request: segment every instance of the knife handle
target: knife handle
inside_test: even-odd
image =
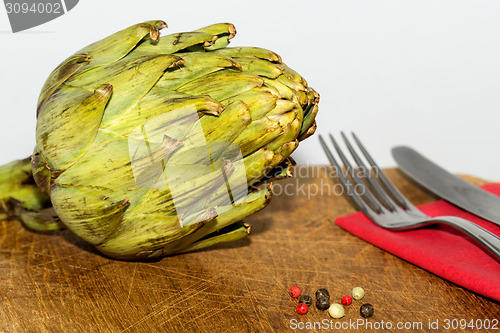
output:
[[[469,236],[481,247],[490,254],[498,261],[500,262],[500,238],[494,234],[478,225],[468,220],[454,216],[442,216],[438,217],[434,217],[425,221],[449,225],[461,231]]]

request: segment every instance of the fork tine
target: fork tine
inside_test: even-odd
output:
[[[361,172],[372,188],[378,196],[381,201],[392,211],[396,210],[397,205],[394,201],[386,192],[374,176],[369,170],[356,151],[345,134],[341,131],[341,135],[345,143],[353,158],[356,162]]]
[[[353,132],[352,135],[358,146],[372,167],[376,172],[380,180],[391,194],[396,200],[400,206],[404,207],[407,210],[416,210],[416,207],[403,196],[402,194],[392,183],[384,174],[356,135]]]
[[[346,192],[354,201],[361,210],[365,214],[372,219],[372,217],[375,213],[363,200],[359,194],[354,190],[351,191],[350,188],[353,187],[351,182],[350,182],[346,173],[340,166],[335,159],[333,155],[320,134],[319,138],[322,148],[327,156],[328,159]]]
[[[370,190],[366,185],[366,184],[353,169],[349,161],[343,153],[342,150],[334,138],[330,133],[329,135],[330,139],[335,149],[342,160],[348,172],[355,183],[361,185],[365,191],[364,192],[364,197],[367,202],[372,206],[377,213],[381,213],[386,212],[385,207],[379,203],[378,199],[372,194]]]

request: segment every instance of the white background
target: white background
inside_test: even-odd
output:
[[[500,1],[466,0],[444,1],[372,0],[272,1],[268,0],[234,1],[187,0],[183,1],[81,0],[79,4],[65,15],[29,31],[12,34],[4,7],[0,6],[0,164],[30,155],[35,143],[35,109],[39,92],[47,76],[64,59],[86,45],[133,24],[152,19],[163,19],[170,25],[162,34],[193,30],[217,22],[233,22],[239,32],[231,46],[258,46],[270,49],[281,55],[286,63],[301,74],[321,95],[318,133],[354,131],[358,134],[381,165],[387,167],[396,165],[390,154],[390,148],[399,144],[410,145],[451,171],[471,174],[492,180],[500,180]],[[325,159],[319,145],[318,138],[314,136],[303,142],[293,156],[300,164],[326,164]]]

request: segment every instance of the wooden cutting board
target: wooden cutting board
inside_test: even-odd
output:
[[[297,178],[282,181],[274,188],[277,192],[269,207],[246,220],[253,228],[250,238],[204,251],[171,257],[154,262],[124,262],[105,258],[67,231],[50,234],[41,234],[28,231],[15,221],[0,222],[0,332],[278,332],[317,326],[313,331],[373,332],[382,321],[394,325],[392,329],[379,329],[385,332],[444,332],[445,319],[454,320],[499,319],[500,304],[459,287],[377,248],[346,232],[334,224],[335,218],[356,211],[344,197],[333,194],[335,183],[327,175],[330,171],[325,167],[299,167],[296,172]],[[303,317],[295,312],[297,300],[288,297],[288,289],[295,284],[301,286],[305,293],[312,295],[317,288],[328,288],[333,300],[349,293],[353,287],[360,286],[366,290],[366,297],[346,308],[346,317],[332,322],[327,313],[313,308]],[[412,203],[421,204],[437,200],[393,169],[386,172]],[[359,307],[364,301],[373,304],[376,314],[363,325],[335,331],[335,326],[320,326],[360,321]],[[395,328],[398,322],[408,325],[423,325],[409,330]],[[429,324],[437,321],[441,329],[429,329]],[[464,330],[456,329],[448,332],[482,331],[468,328]],[[482,184],[481,180],[469,177],[475,184]]]

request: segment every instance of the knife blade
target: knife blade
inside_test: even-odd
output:
[[[490,221],[500,226],[500,197],[492,194],[480,188],[475,186],[452,174],[409,147],[405,146],[399,146],[392,149],[392,154],[397,163],[404,172],[419,184],[433,193],[451,203],[482,218]]]

